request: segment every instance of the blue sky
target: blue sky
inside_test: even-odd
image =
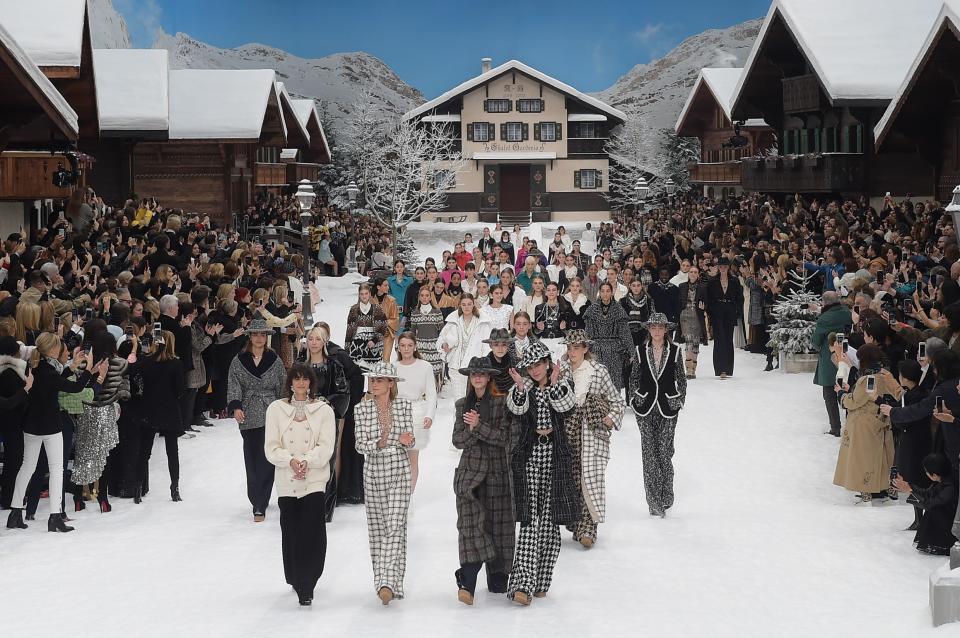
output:
[[[633,66],[663,55],[685,38],[709,28],[723,28],[766,13],[770,0],[679,0],[654,2],[649,0],[614,0],[531,2],[520,0],[491,0],[468,2],[428,0],[389,1],[263,0],[114,0],[115,7],[124,15],[136,47],[149,47],[158,28],[173,33],[180,31],[221,48],[257,42],[280,48],[302,57],[319,57],[337,52],[366,51],[385,61],[403,80],[421,90],[428,99],[479,73],[480,57],[490,56],[494,65],[517,58],[586,92],[605,89]]]

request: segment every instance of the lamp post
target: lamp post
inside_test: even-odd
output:
[[[641,176],[636,183],[634,187],[634,192],[637,209],[638,214],[642,216],[644,203],[645,203],[650,190],[647,180]]]
[[[673,201],[673,197],[677,190],[677,184],[672,178],[668,178],[664,185],[664,189],[667,196],[668,203],[672,205]]]
[[[959,185],[953,189],[952,199],[949,205],[945,207],[945,212],[949,213],[952,219],[955,231],[956,232],[960,232],[960,185]]]
[[[309,180],[305,179],[300,181],[295,195],[300,205],[301,236],[303,244],[303,255],[304,259],[303,270],[303,284],[306,298],[309,299],[309,288],[311,271],[310,262],[310,228],[313,219],[312,207],[316,197],[313,187]],[[312,313],[311,303],[307,303],[303,313],[304,323],[306,326]]]
[[[355,181],[351,180],[346,188],[348,200],[348,209],[351,213],[360,191]],[[355,244],[349,247],[347,265],[349,271],[354,273],[357,269],[356,250]]]

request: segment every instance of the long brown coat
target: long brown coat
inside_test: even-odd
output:
[[[839,454],[834,479],[834,484],[856,492],[875,493],[886,490],[890,484],[890,471],[894,457],[894,448],[890,420],[879,413],[875,399],[887,393],[899,400],[902,389],[890,373],[885,371],[875,375],[877,385],[875,393],[869,395],[866,390],[868,375],[862,376],[857,382],[851,392],[843,397],[842,404],[848,410],[847,421],[842,433]]]

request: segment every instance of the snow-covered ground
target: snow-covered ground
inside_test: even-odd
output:
[[[0,636],[357,636],[681,636],[891,636],[954,635],[956,627],[930,628],[927,575],[945,561],[916,554],[903,528],[913,519],[909,506],[854,506],[851,494],[831,484],[838,441],[825,434],[825,409],[810,376],[762,372],[763,358],[737,352],[737,377],[724,383],[710,376],[710,348],[701,354],[701,378],[691,382],[676,441],[676,505],[666,519],[651,518],[644,503],[639,433],[632,415],[614,436],[608,475],[608,522],[601,526],[598,544],[588,552],[565,536],[550,595],[526,609],[483,591],[472,609],[457,602],[453,571],[458,567],[456,517],[451,478],[458,459],[448,442],[452,426],[452,402],[442,402],[430,447],[422,454],[421,482],[412,505],[405,598],[384,609],[373,591],[363,506],[341,507],[329,528],[327,563],[312,608],[301,609],[282,575],[278,510],[272,506],[265,524],[253,524],[246,498],[240,435],[230,420],[181,442],[182,504],[168,500],[164,451],[158,444],[151,463],[152,491],[140,506],[117,498],[109,515],[90,509],[74,515],[75,533],[49,535],[45,530],[46,502],[28,531],[0,530]],[[336,340],[343,341],[346,309],[356,293],[350,277],[321,281],[325,299],[319,318],[331,323]]]

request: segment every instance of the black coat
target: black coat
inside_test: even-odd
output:
[[[713,323],[728,322],[735,325],[742,316],[744,299],[742,287],[738,279],[731,274],[728,279],[728,286],[726,292],[723,291],[719,275],[710,280],[707,286],[707,308]]]
[[[655,305],[653,299],[646,293],[638,300],[629,293],[618,302],[629,317],[628,324],[632,338],[635,347],[643,344],[646,340],[648,332],[641,324],[649,320],[650,315],[654,312],[660,310]]]
[[[136,367],[143,384],[143,395],[141,400],[143,423],[147,427],[163,432],[183,433],[184,429],[179,409],[170,409],[170,406],[178,406],[180,397],[186,392],[182,361],[175,358],[161,363],[152,356],[138,358]]]
[[[925,456],[931,453],[933,446],[930,424],[931,416],[924,416],[914,421],[893,423],[893,429],[899,436],[894,463],[900,473],[909,484],[926,488],[930,482],[922,468],[922,462]],[[902,397],[903,405],[912,405],[920,402],[928,396],[928,392],[919,386],[906,392]]]
[[[53,366],[43,358],[34,370],[34,383],[29,394],[23,424],[23,432],[39,436],[55,434],[62,431],[58,398],[59,392],[76,393],[91,385],[94,379],[88,371],[79,371],[77,381],[69,381],[65,375],[59,374]],[[64,373],[69,375],[69,370],[65,368]]]
[[[675,285],[670,283],[664,284],[658,281],[648,286],[647,292],[653,300],[656,310],[666,315],[669,321],[677,324],[682,306],[679,288]]]
[[[918,421],[924,418],[930,419],[934,411],[937,396],[943,397],[946,407],[954,414],[960,414],[960,395],[957,391],[958,379],[954,378],[938,383],[928,396],[911,405],[893,408],[890,415],[891,424],[896,427],[902,424]],[[960,426],[956,422],[952,424],[941,423],[934,444],[934,451],[944,452],[951,464],[955,480],[960,470]]]
[[[24,390],[25,384],[26,362],[18,358],[4,355],[0,357],[0,425],[5,433],[15,433],[20,436],[24,414],[27,406],[28,393]]]
[[[678,413],[677,400],[682,404],[685,399],[685,388],[679,388],[677,382],[678,366],[680,366],[683,358],[681,347],[674,342],[667,342],[667,350],[664,354],[667,360],[660,374],[654,374],[654,365],[649,356],[646,344],[637,348],[637,362],[633,365],[629,387],[630,404],[638,417],[644,417],[656,410],[666,418],[676,417]]]
[[[188,326],[180,326],[180,319],[175,319],[165,315],[161,315],[158,320],[163,330],[171,332],[175,338],[175,352],[177,357],[182,363],[184,372],[193,370],[192,335],[192,329]]]

